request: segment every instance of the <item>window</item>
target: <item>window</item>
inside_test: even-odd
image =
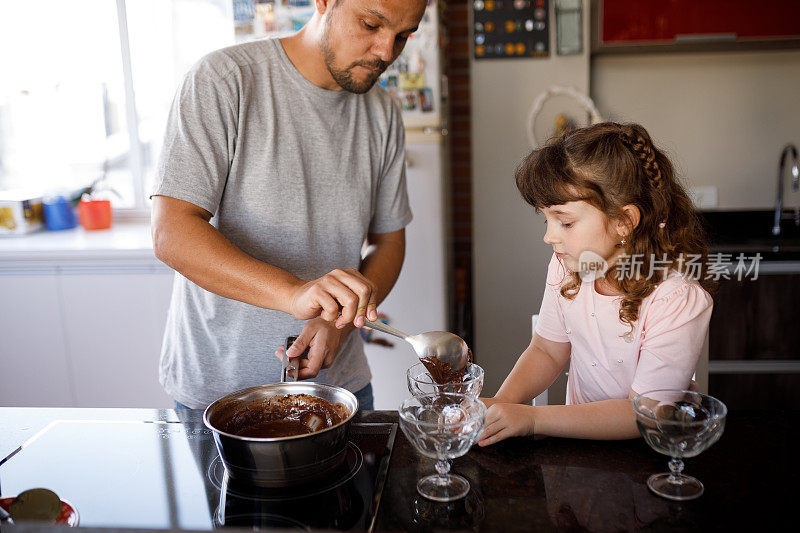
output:
[[[100,178],[119,195],[110,197],[118,213],[144,214],[150,209],[147,196],[152,187],[158,155],[169,109],[179,82],[193,63],[210,51],[233,44],[234,38],[230,0],[39,0],[35,2],[0,2],[0,185],[0,189],[24,189],[47,193],[76,191]]]

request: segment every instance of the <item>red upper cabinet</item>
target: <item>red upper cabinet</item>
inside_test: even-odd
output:
[[[699,51],[752,48],[800,48],[800,0],[594,0],[592,6],[594,51],[598,53],[617,52],[694,50]]]

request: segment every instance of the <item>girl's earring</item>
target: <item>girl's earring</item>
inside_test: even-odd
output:
[[[627,243],[626,236],[623,236],[620,242],[620,246],[625,246]]]

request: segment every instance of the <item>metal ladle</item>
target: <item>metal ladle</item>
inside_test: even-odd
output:
[[[398,337],[410,343],[420,359],[434,358],[445,364],[449,364],[452,371],[459,371],[464,369],[469,361],[469,348],[463,339],[453,333],[441,331],[432,331],[410,336],[381,322],[366,320],[364,326]]]

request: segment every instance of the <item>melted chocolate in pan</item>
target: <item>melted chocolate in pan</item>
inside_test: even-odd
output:
[[[347,407],[340,403],[333,404],[321,398],[305,394],[287,394],[256,400],[238,407],[221,429],[225,432],[244,437],[270,438],[291,436],[311,433],[337,425],[351,415]]]

